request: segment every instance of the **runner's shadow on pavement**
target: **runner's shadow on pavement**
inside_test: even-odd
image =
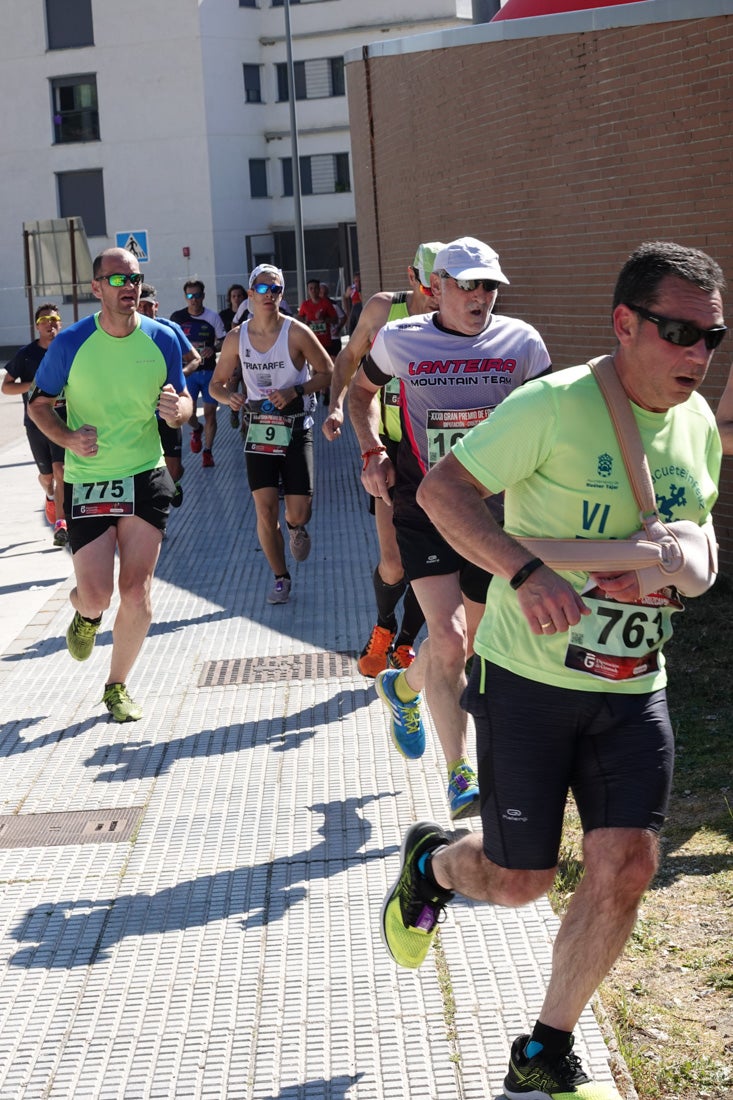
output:
[[[67,650],[65,633],[64,635],[39,639],[21,651],[5,655],[1,659],[5,662],[17,662],[33,658],[42,658]],[[112,645],[112,629],[97,633],[95,649]],[[78,667],[77,663],[69,655],[69,666]],[[69,623],[74,612],[70,605]]]
[[[0,586],[0,597],[6,595],[28,590],[28,581],[26,580],[10,585]],[[42,588],[53,588],[64,582],[68,578],[63,577],[33,581],[33,588],[39,589]]]
[[[304,1097],[311,1096],[317,1096],[322,1100],[348,1100],[350,1090],[364,1078],[365,1073],[358,1073],[353,1076],[341,1075],[326,1079],[322,1078],[312,1079],[289,1086],[285,1086],[276,1094],[270,1094],[261,1100],[300,1100]]]
[[[323,839],[311,848],[266,862],[201,876],[149,894],[142,893],[103,898],[69,898],[36,905],[9,934],[17,941],[28,944],[9,959],[9,964],[18,968],[71,969],[109,960],[111,948],[129,936],[158,935],[195,928],[234,917],[242,918],[241,928],[247,930],[278,922],[291,907],[306,900],[308,884],[397,853],[399,845],[364,851],[372,832],[372,825],[359,811],[369,802],[397,796],[389,793],[308,807],[309,811],[324,813]]]
[[[267,720],[261,719],[201,730],[162,742],[142,741],[101,745],[84,762],[85,766],[103,769],[95,778],[95,782],[115,783],[154,777],[167,773],[176,761],[233,753],[265,744],[274,752],[283,753],[299,749],[334,720],[333,707],[339,705],[339,716],[359,711],[368,705],[371,687],[346,693],[339,691],[332,698],[288,715]],[[345,693],[351,697],[351,702],[345,710],[342,697]]]
[[[182,619],[153,622],[146,637],[172,634],[190,626],[207,624],[232,618],[232,614],[224,609]],[[1,659],[6,662],[16,662],[27,659],[45,657],[67,649],[65,635],[53,637],[38,640],[20,652],[4,655]],[[110,621],[110,629],[104,630],[96,635],[95,653],[105,646],[111,646],[113,639],[111,626],[114,621],[114,616]],[[69,620],[71,622],[71,608]]]
[[[3,723],[0,727],[0,759],[15,756],[30,750],[38,749],[63,740],[70,740],[88,731],[101,722],[108,723],[110,718],[105,711],[104,715],[95,716],[78,723],[72,723],[67,727],[50,731],[30,740],[25,740],[19,736],[23,730],[46,720],[45,715]]]

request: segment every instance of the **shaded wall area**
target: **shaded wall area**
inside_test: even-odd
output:
[[[390,56],[368,56],[347,65],[347,74],[362,285],[367,293],[405,286],[405,270],[419,241],[474,235],[496,247],[512,285],[501,292],[499,310],[529,320],[543,334],[557,370],[611,349],[610,304],[615,277],[627,256],[642,240],[664,238],[706,249],[721,263],[728,281],[727,318],[733,325],[733,15],[618,28],[469,44]],[[716,522],[726,572],[733,572],[733,459],[725,459]],[[733,336],[729,336],[715,355],[703,392],[715,408],[733,358]]]

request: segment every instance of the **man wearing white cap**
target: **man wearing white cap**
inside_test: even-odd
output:
[[[510,282],[501,269],[497,253],[481,241],[465,236],[439,250],[429,281],[439,311],[389,323],[380,330],[350,389],[350,414],[361,448],[363,463],[362,481],[367,491],[393,506],[396,533],[405,572],[424,611],[429,634],[408,670],[387,670],[377,675],[376,688],[391,712],[391,735],[396,748],[407,758],[419,758],[425,750],[425,734],[420,713],[421,693],[424,686],[448,768],[448,798],[453,821],[478,813],[478,783],[466,753],[466,716],[459,704],[466,681],[464,667],[483,608],[490,576],[457,554],[436,530],[416,500],[416,492],[427,471],[465,432],[488,417],[492,409],[521,384],[551,371],[550,357],[538,332],[525,322],[491,313],[499,286]],[[394,465],[379,437],[379,409],[374,395],[393,378],[401,380],[402,438]]]
[[[282,482],[291,554],[296,561],[304,561],[310,553],[311,541],[306,526],[311,517],[313,488],[313,415],[316,405],[315,393],[330,384],[332,365],[330,357],[308,326],[279,312],[285,283],[282,271],[273,265],[261,264],[250,274],[248,294],[249,319],[227,334],[209,388],[214,399],[237,411],[245,408],[245,455],[248,479],[255,506],[259,541],[275,579],[266,600],[272,604],[285,604],[289,599],[292,579],[286,566],[284,541],[279,522],[279,487]],[[238,392],[239,376],[243,379],[245,393]]]
[[[366,676],[375,676],[388,667],[408,668],[415,656],[413,644],[424,622],[424,616],[413,591],[406,580],[392,520],[392,507],[377,497],[370,497],[370,505],[375,518],[381,559],[372,575],[378,619],[358,660],[359,671]],[[381,291],[372,296],[363,308],[355,329],[335,361],[329,412],[321,430],[330,442],[340,436],[344,415],[343,408],[348,386],[363,358],[368,352],[378,332],[387,322],[433,311],[438,307],[429,285],[436,254],[445,246],[440,242],[424,242],[418,246],[413,262],[407,269],[410,290],[397,292]],[[394,463],[402,433],[399,408],[400,396],[400,380],[393,377],[380,393],[381,414],[380,439]],[[399,631],[395,613],[400,600],[404,595],[403,616]]]

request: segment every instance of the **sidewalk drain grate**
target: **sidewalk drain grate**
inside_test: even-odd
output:
[[[9,849],[109,842],[122,842],[128,840],[144,813],[144,807],[121,808],[0,816],[0,849]]]
[[[354,654],[326,651],[314,653],[265,656],[253,658],[227,659],[204,663],[197,687],[212,687],[293,680],[324,679],[353,676],[356,668]]]

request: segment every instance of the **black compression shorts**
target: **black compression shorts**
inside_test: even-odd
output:
[[[666,815],[673,773],[674,745],[664,689],[645,694],[570,690],[538,683],[477,658],[460,704],[475,718],[484,851],[489,860],[507,869],[551,869],[557,864],[567,793],[572,790],[585,833],[598,828],[633,828],[660,831]]]

